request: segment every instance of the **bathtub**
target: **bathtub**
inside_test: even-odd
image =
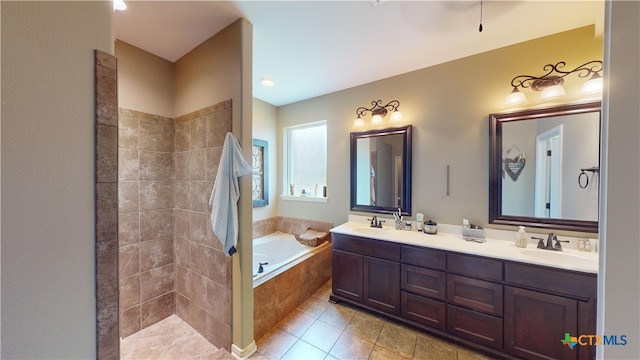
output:
[[[319,252],[330,246],[330,242],[325,242],[316,247],[307,246],[298,242],[293,234],[276,231],[276,232],[253,240],[253,284],[254,288],[265,282],[267,280],[285,271],[290,267]],[[259,273],[259,263],[267,263],[263,268],[263,272]]]

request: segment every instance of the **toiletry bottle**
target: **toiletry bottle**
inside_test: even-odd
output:
[[[528,239],[527,235],[525,231],[525,227],[523,226],[519,226],[519,230],[517,234],[516,233],[516,238],[515,245],[518,247],[522,248],[526,248],[528,243]]]

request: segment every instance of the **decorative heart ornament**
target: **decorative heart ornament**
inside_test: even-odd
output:
[[[526,161],[524,156],[520,155],[516,159],[504,158],[504,169],[506,173],[510,176],[513,181],[516,181],[523,169]]]

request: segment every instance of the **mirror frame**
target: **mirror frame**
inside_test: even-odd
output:
[[[402,215],[407,216],[411,216],[411,192],[412,136],[412,124],[395,128],[378,129],[360,132],[350,132],[350,199],[351,211],[356,211],[388,214],[397,213],[398,207],[390,207],[363,205],[356,203],[357,196],[356,161],[356,140],[363,138],[376,137],[390,135],[403,135],[403,159],[402,170],[403,176],[402,185],[403,187],[401,196],[404,200],[401,209]]]
[[[598,221],[546,218],[506,215],[502,213],[502,178],[501,173],[502,151],[502,124],[506,122],[538,119],[548,117],[593,112],[600,112],[600,130],[602,125],[602,110],[600,101],[584,103],[564,105],[546,108],[524,110],[515,112],[490,114],[489,119],[490,132],[489,137],[490,148],[489,157],[490,161],[489,172],[489,223],[494,224],[524,226],[562,230],[598,233]]]

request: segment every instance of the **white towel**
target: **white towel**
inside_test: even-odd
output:
[[[221,242],[225,254],[232,255],[236,252],[237,239],[238,233],[238,221],[237,202],[239,198],[239,194],[238,177],[248,174],[252,171],[252,166],[246,162],[243,156],[241,148],[236,138],[229,131],[226,135],[217,174],[209,202],[212,207],[211,220],[213,232]]]

